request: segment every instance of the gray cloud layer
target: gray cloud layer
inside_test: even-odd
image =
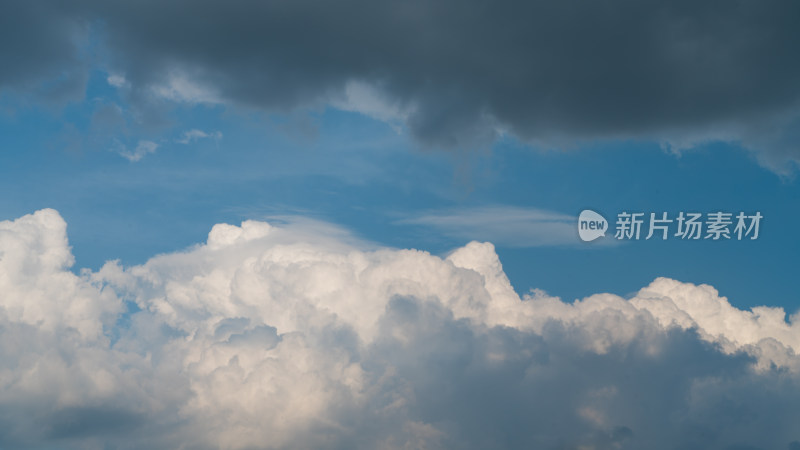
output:
[[[88,75],[86,61],[81,57],[80,48],[85,42],[88,23],[56,9],[48,2],[29,2],[13,0],[9,2],[4,2],[0,16],[0,58],[2,62],[0,70],[0,95],[5,88],[20,89],[27,93],[33,93],[45,101],[58,103],[81,98]]]
[[[678,149],[708,139],[735,141],[762,152],[762,162],[776,166],[799,157],[793,139],[800,115],[800,61],[798,57],[800,4],[786,0],[744,1],[562,1],[415,0],[376,2],[366,0],[229,2],[184,0],[121,2],[77,0],[59,4],[56,11],[12,1],[5,46],[0,51],[4,60],[17,58],[21,64],[6,65],[0,83],[13,82],[70,65],[78,51],[67,49],[72,23],[92,22],[108,50],[110,68],[126,76],[135,91],[153,89],[177,97],[219,101],[280,110],[313,105],[347,103],[347,86],[363,83],[378,91],[384,110],[394,112],[420,141],[443,147],[468,147],[488,143],[501,128],[525,140],[558,146],[596,138],[640,138],[661,140]]]
[[[629,300],[603,293],[570,304],[537,291],[521,298],[513,291],[491,244],[472,242],[443,259],[417,250],[367,249],[339,229],[312,222],[278,226],[248,220],[240,226],[220,224],[213,227],[206,243],[181,252],[156,256],[143,265],[125,268],[111,261],[99,271],[74,275],[64,220],[51,209],[0,224],[0,446],[8,448],[361,449],[535,448],[540,449],[796,449],[800,444],[800,325],[797,314],[787,322],[782,308],[735,309],[711,287],[659,278]]]

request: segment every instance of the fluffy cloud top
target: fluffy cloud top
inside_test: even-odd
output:
[[[368,0],[227,2],[187,0],[119,2],[80,0],[35,3],[13,0],[0,21],[0,56],[6,68],[0,76],[0,86],[18,87],[22,80],[70,80],[70,73],[82,71],[80,31],[90,27],[107,60],[100,62],[135,95],[153,94],[176,102],[226,103],[281,111],[327,104],[405,125],[420,142],[443,147],[473,147],[487,144],[500,132],[509,132],[526,141],[556,147],[570,146],[583,140],[640,138],[661,141],[676,151],[710,139],[736,142],[757,151],[762,162],[776,169],[800,158],[797,145],[800,64],[796,56],[800,35],[796,22],[800,6],[791,0],[697,2],[652,0],[583,1],[459,0],[373,2]]]
[[[601,449],[626,448],[798,448],[800,326],[779,308],[761,307],[746,312],[733,307],[711,287],[659,278],[630,299],[602,293],[569,304],[538,291],[520,298],[511,287],[491,244],[473,242],[443,258],[419,250],[371,249],[332,227],[311,223],[278,226],[248,220],[240,226],[215,225],[206,243],[184,251],[155,257],[142,266],[125,267],[111,261],[98,271],[73,274],[65,224],[56,211],[44,210],[0,225],[0,439],[3,447],[62,448],[506,448]]]

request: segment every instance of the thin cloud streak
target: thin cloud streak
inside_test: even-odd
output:
[[[474,240],[490,241],[497,245],[509,247],[529,247],[575,245],[580,244],[576,230],[577,217],[541,209],[499,205],[481,207],[454,209],[425,213],[415,217],[398,220],[398,224],[429,227],[449,237],[467,241]]]

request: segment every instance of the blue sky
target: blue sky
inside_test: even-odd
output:
[[[36,449],[513,449],[800,449],[800,297],[796,288],[800,214],[800,1],[594,0],[228,0],[6,0],[0,8],[0,254],[0,447]],[[614,239],[615,223],[622,212],[677,216],[681,213],[761,215],[758,239],[681,240],[673,222],[668,239],[640,239]],[[588,209],[608,219],[606,237],[584,243],[577,216]]]
[[[58,108],[6,98],[0,131],[4,191],[0,208],[6,220],[46,207],[56,208],[67,220],[78,267],[99,268],[106,260],[119,259],[126,264],[138,264],[157,253],[176,251],[203,241],[213,224],[288,215],[308,216],[343,226],[362,238],[387,246],[417,248],[441,255],[474,239],[493,241],[515,288],[522,294],[535,287],[571,301],[601,290],[626,296],[658,276],[714,285],[737,306],[780,305],[792,312],[800,307],[791,272],[799,243],[796,232],[798,187],[794,174],[780,175],[758,164],[752,154],[734,143],[710,142],[677,153],[664,150],[658,142],[634,139],[589,141],[565,150],[535,148],[508,135],[480,151],[426,149],[401,128],[364,114],[328,107],[288,114],[236,110],[225,105],[180,103],[163,106],[164,124],[151,128],[130,126],[118,136],[103,136],[92,123],[108,104],[128,111],[124,96],[108,83],[107,72],[93,70],[84,98]],[[672,218],[680,211],[761,212],[764,216],[760,238],[755,241],[633,241],[605,247],[544,236],[539,242],[525,239],[541,226],[533,221],[503,230],[503,224],[515,220],[497,215],[511,209],[542,210],[576,217],[583,208],[599,211],[612,221],[620,211],[669,212]],[[458,230],[414,221],[432,214],[454,215],[475,211]],[[155,152],[133,162],[121,156],[114,139],[134,148],[142,139],[159,144]],[[190,130],[200,130],[210,136],[179,143]],[[481,211],[495,217],[487,223],[480,220]]]

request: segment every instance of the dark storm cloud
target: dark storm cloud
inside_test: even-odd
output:
[[[79,53],[79,42],[85,39],[86,31],[85,22],[66,15],[55,8],[49,7],[46,2],[30,2],[13,0],[4,3],[0,9],[0,94],[7,88],[20,88],[44,97],[51,101],[61,101],[81,95],[86,79],[86,70]]]
[[[341,94],[347,82],[362,81],[378,87],[392,104],[411,108],[405,122],[415,137],[434,146],[461,147],[492,137],[500,127],[527,141],[559,145],[583,139],[610,138],[639,138],[665,140],[678,147],[709,138],[740,141],[756,146],[768,146],[784,160],[797,157],[796,147],[785,148],[786,127],[796,128],[800,85],[800,60],[798,56],[800,3],[789,1],[589,1],[449,0],[236,1],[169,1],[105,2],[87,0],[72,3],[74,16],[97,22],[112,57],[111,67],[125,74],[136,90],[164,83],[177,72],[215,90],[225,102],[282,110],[325,103]]]

